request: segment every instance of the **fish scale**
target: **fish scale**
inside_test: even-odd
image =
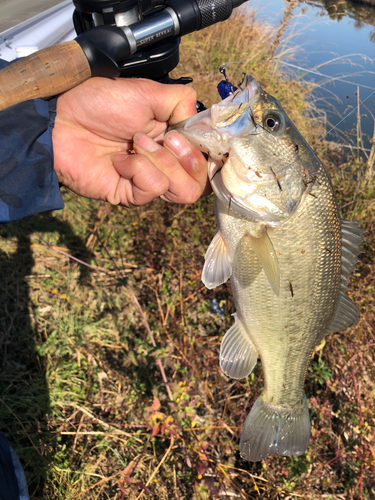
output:
[[[331,269],[336,259],[340,266],[341,254],[340,226],[336,207],[326,203],[326,195],[318,198],[311,197],[300,205],[294,216],[279,228],[273,230],[270,236],[279,255],[281,289],[279,298],[275,296],[267,283],[267,279],[250,245],[243,241],[241,234],[231,238],[228,249],[231,260],[236,263],[233,267],[231,285],[237,309],[237,314],[245,325],[249,325],[248,333],[253,344],[260,355],[265,376],[265,389],[275,404],[294,404],[300,398],[291,391],[283,391],[283,384],[300,388],[296,392],[301,393],[306,369],[312,351],[316,344],[317,340],[332,320],[334,304],[329,308],[321,306],[337,296],[340,276],[337,271],[333,280]],[[321,244],[328,244],[333,247],[335,243],[334,237],[328,231],[324,240],[320,239],[319,220],[331,216],[330,207],[334,210],[337,221],[336,230],[336,249],[329,254]],[[233,225],[239,223],[222,207],[217,210],[219,214],[218,221],[224,240],[229,240],[228,235],[233,234]],[[306,230],[313,231],[310,225],[310,211],[315,213],[314,217],[318,228],[317,238],[306,238]],[[241,226],[243,234],[247,234],[246,221]],[[309,332],[316,332],[316,337],[309,336]],[[290,289],[290,281],[293,288],[293,298]],[[325,282],[323,293],[320,285]],[[280,375],[285,366],[286,372]]]
[[[223,338],[220,351],[220,366],[228,377],[239,379],[249,376],[260,356],[264,377],[264,388],[246,419],[240,442],[241,457],[251,461],[258,461],[274,453],[281,455],[300,455],[307,449],[310,433],[310,419],[303,386],[312,352],[326,334],[355,325],[359,318],[359,311],[347,295],[346,283],[358,259],[362,231],[355,222],[341,220],[330,180],[321,163],[285,113],[278,101],[261,89],[249,74],[240,89],[220,103],[175,127],[193,144],[209,154],[209,175],[214,193],[217,230],[205,256],[202,280],[208,288],[214,288],[230,278],[235,306],[234,323]]]

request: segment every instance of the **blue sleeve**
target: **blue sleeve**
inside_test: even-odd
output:
[[[16,454],[7,441],[4,435],[0,431],[0,500],[29,500],[28,492],[25,475],[20,462]]]
[[[62,209],[64,205],[60,192],[57,176],[53,166],[52,132],[56,113],[56,105],[57,97],[49,100],[37,99],[20,103],[0,112],[0,223],[14,221],[38,213],[51,210]],[[9,63],[0,60],[0,70]]]

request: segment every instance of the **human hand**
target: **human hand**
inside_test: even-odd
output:
[[[204,156],[175,131],[164,137],[168,127],[195,114],[196,94],[192,88],[180,85],[166,85],[144,79],[119,79],[93,78],[59,96],[57,103],[57,112],[52,136],[54,155],[54,167],[60,182],[78,194],[90,198],[105,200],[113,204],[120,204],[130,207],[144,204],[159,196],[168,201],[179,203],[192,203],[202,195],[210,192],[207,176],[207,165]],[[159,144],[165,138],[164,145]]]

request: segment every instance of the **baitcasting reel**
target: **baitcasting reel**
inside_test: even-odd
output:
[[[179,39],[183,36],[229,18],[234,7],[241,5],[247,0],[73,0],[75,10],[73,18],[78,37],[74,40],[48,47],[19,60],[0,71],[0,111],[28,99],[45,98],[62,93],[95,76],[108,77],[144,77],[164,83],[190,83],[192,78],[182,78],[172,81],[169,77],[169,72],[175,68],[179,61]]]
[[[179,61],[179,43],[180,37],[229,18],[233,9],[247,0],[73,0],[75,11],[73,16],[74,26],[78,36],[76,40],[84,51],[89,62],[93,75],[102,76],[145,77],[165,83],[171,83],[168,73],[176,67]],[[178,83],[189,83],[191,79],[181,78]]]

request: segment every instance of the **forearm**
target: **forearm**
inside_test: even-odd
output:
[[[52,132],[55,116],[56,98],[49,101],[38,100],[24,102],[0,112],[0,223],[17,220],[30,215],[45,211],[63,208],[63,203],[59,188],[57,177],[53,167]],[[0,67],[6,66],[6,62],[0,61]]]

